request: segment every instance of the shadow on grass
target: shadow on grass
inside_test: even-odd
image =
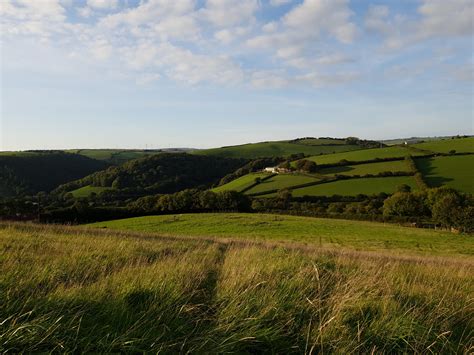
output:
[[[424,158],[422,159],[416,159],[415,161],[417,168],[422,174],[423,178],[430,187],[439,187],[453,180],[452,178],[448,178],[437,175],[436,170],[434,163],[433,158]]]

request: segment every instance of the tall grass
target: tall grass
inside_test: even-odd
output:
[[[396,353],[468,353],[474,351],[474,280],[474,262],[466,258],[414,256],[397,256],[382,252],[361,252],[294,245],[279,245],[218,239],[166,238],[130,232],[93,231],[74,227],[59,227],[18,224],[0,224],[0,352],[38,351],[99,352],[227,353],[271,352],[286,353],[338,353],[361,352]]]

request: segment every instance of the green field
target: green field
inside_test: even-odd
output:
[[[297,141],[298,144],[311,145],[346,145],[346,140],[344,139],[340,139],[320,138],[308,138],[310,139],[305,139]]]
[[[394,158],[398,157],[402,158],[408,155],[424,155],[424,153],[420,152],[413,151],[407,148],[395,146],[393,147],[381,148],[367,149],[349,152],[332,154],[331,155],[315,156],[306,159],[314,161],[318,164],[333,164],[338,162],[344,159],[350,161],[359,161],[372,160],[378,158]]]
[[[68,152],[74,153],[86,156],[93,159],[108,161],[112,162],[116,164],[120,164],[130,160],[141,158],[148,156],[162,153],[161,150],[131,150],[111,149],[75,149],[73,150],[69,150]]]
[[[418,168],[422,173],[425,181],[431,187],[447,186],[468,193],[474,194],[474,155],[459,155],[457,156],[445,156],[441,157],[416,159],[416,164]]]
[[[331,146],[290,143],[286,141],[279,142],[266,142],[234,146],[210,149],[193,151],[192,154],[207,155],[212,155],[233,158],[246,158],[251,159],[263,157],[268,157],[287,156],[298,153],[303,153],[308,155],[327,154],[344,151],[348,151],[360,149],[360,147],[356,145],[341,145],[339,144]]]
[[[220,192],[232,190],[237,191],[241,191],[255,183],[255,178],[268,178],[270,174],[266,173],[251,173],[238,178],[226,184],[217,187],[210,190],[217,193]]]
[[[328,247],[349,248],[359,250],[391,250],[405,253],[474,255],[474,239],[470,236],[413,228],[401,227],[391,224],[317,218],[260,214],[245,214],[229,213],[211,214],[191,214],[141,217],[95,223],[90,225],[92,227],[145,232],[151,232],[166,236],[205,236],[221,238],[242,238],[246,240],[258,240],[288,242],[299,242]]]
[[[297,174],[280,174],[266,180],[246,191],[247,194],[261,193],[261,192],[273,190],[278,190],[292,187],[298,185],[310,183],[320,181],[319,179],[309,176]]]
[[[474,343],[472,295],[474,289],[472,260],[464,258],[399,255],[381,252],[358,252],[293,244],[288,246],[203,238],[172,238],[140,233],[85,229],[73,227],[2,223],[0,227],[0,291],[0,352],[5,353],[196,353],[353,353],[355,348],[361,353],[469,353]],[[415,233],[421,242],[432,237],[434,247],[465,243],[463,252],[472,248],[472,238],[394,228],[393,240],[399,242],[407,234]],[[232,232],[243,223],[238,215],[222,215],[223,221],[233,223]],[[196,233],[203,229],[195,219],[188,227]],[[264,216],[260,222],[282,225]],[[263,227],[253,225],[244,229],[250,232]],[[332,225],[331,234],[338,234]]]
[[[409,172],[410,170],[408,165],[405,160],[398,161],[383,162],[364,164],[345,166],[333,167],[320,169],[317,173],[325,175],[333,176],[337,174],[353,176],[354,175],[362,175],[371,174],[375,175],[380,173],[389,171],[392,172]]]
[[[92,193],[99,194],[104,191],[112,189],[109,187],[97,187],[88,185],[69,192],[76,198],[79,198],[86,197],[90,196]]]
[[[474,137],[468,137],[470,138],[448,139],[438,140],[416,144],[412,145],[412,146],[417,148],[431,151],[441,153],[449,153],[452,149],[459,153],[460,152],[469,152],[474,153]]]
[[[396,191],[398,186],[405,184],[410,186],[415,191],[417,188],[414,178],[410,176],[401,176],[399,177],[367,178],[343,180],[316,185],[293,190],[292,194],[294,197],[311,196],[330,196],[334,195],[349,196],[355,196],[359,194],[369,195],[378,194],[382,192],[390,194]]]

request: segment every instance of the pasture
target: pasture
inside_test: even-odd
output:
[[[474,155],[458,155],[454,156],[446,156],[431,158],[416,159],[416,165],[423,175],[423,177],[427,184],[431,187],[447,186],[461,191],[467,193],[474,194]]]
[[[190,236],[199,237],[234,238],[255,241],[284,242],[295,242],[326,247],[347,248],[358,250],[389,250],[398,252],[440,255],[474,255],[474,241],[471,236],[461,235],[431,230],[402,227],[396,225],[371,222],[355,221],[265,214],[223,213],[208,213],[204,214],[193,214],[149,216],[94,223],[90,227],[155,233],[165,236]]]
[[[412,176],[400,176],[396,177],[388,177],[366,178],[342,180],[311,186],[296,189],[291,192],[294,197],[309,196],[331,196],[335,195],[348,196],[355,196],[359,194],[371,195],[383,192],[389,194],[395,192],[400,185],[405,184],[411,187],[412,191],[417,189],[416,182]]]
[[[360,147],[355,145],[343,145],[339,144],[330,146],[324,145],[310,145],[306,144],[292,143],[285,141],[279,142],[266,142],[247,144],[235,146],[192,151],[192,154],[205,155],[212,155],[230,158],[243,158],[252,159],[264,157],[277,157],[281,156],[285,157],[294,154],[303,153],[307,155],[325,154],[329,154],[337,152],[355,150],[360,149]]]
[[[262,179],[268,178],[271,175],[267,173],[252,173],[240,177],[235,179],[228,183],[217,187],[210,190],[216,193],[231,190],[237,191],[239,192],[247,188],[255,183],[255,179],[259,178]]]
[[[377,158],[402,158],[408,155],[424,155],[424,152],[418,152],[404,147],[396,146],[391,147],[367,149],[348,152],[339,153],[327,155],[317,156],[313,156],[306,159],[314,161],[318,164],[332,164],[337,163],[344,159],[350,161],[360,161],[373,160]]]
[[[272,190],[279,190],[292,187],[299,185],[316,182],[321,180],[311,176],[298,174],[278,174],[256,185],[246,192],[248,194],[252,194],[259,193]]]
[[[401,160],[399,161],[394,161],[363,164],[344,166],[325,168],[320,169],[317,173],[325,175],[332,176],[337,174],[353,176],[354,175],[362,175],[371,174],[375,175],[381,173],[390,171],[391,172],[408,172],[411,170],[405,160]]]
[[[461,138],[449,139],[435,140],[427,142],[415,144],[414,143],[413,147],[439,153],[448,153],[453,150],[459,153],[462,152],[469,152],[474,153],[474,137],[470,137],[466,138]]]

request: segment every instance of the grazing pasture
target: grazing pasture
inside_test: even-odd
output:
[[[382,192],[390,194],[396,191],[399,186],[405,184],[411,187],[412,191],[417,189],[416,182],[412,176],[401,176],[397,177],[390,177],[364,178],[358,179],[342,180],[311,186],[295,189],[292,193],[294,197],[307,196],[331,196],[335,195],[348,196],[355,196],[359,194],[363,194],[367,195],[378,194]]]
[[[467,138],[461,138],[449,139],[435,140],[431,141],[412,145],[413,147],[430,151],[440,153],[448,153],[453,150],[457,152],[469,152],[474,153],[474,137],[469,137]]]
[[[267,173],[252,173],[240,177],[226,184],[217,187],[212,189],[212,191],[217,193],[219,192],[233,190],[239,192],[247,188],[255,183],[255,179],[259,178],[262,179],[268,178],[271,175]]]
[[[260,240],[276,242],[301,242],[310,245],[347,248],[362,250],[391,250],[407,253],[438,254],[443,255],[457,254],[474,255],[474,241],[471,236],[461,235],[431,230],[402,227],[396,225],[370,222],[354,221],[266,214],[222,213],[208,213],[204,214],[189,214],[140,217],[94,223],[89,226],[100,228],[149,232],[170,236],[210,236],[220,238],[238,238],[248,240]]]
[[[265,142],[218,148],[193,151],[193,154],[204,155],[212,155],[231,158],[243,158],[252,159],[264,157],[277,157],[281,156],[285,157],[294,154],[303,153],[307,155],[327,154],[344,151],[348,151],[360,149],[360,147],[356,145],[343,145],[339,144],[328,146],[329,145],[324,145],[293,143],[286,141],[282,141],[278,142]]]
[[[446,156],[430,158],[417,159],[416,164],[418,168],[422,173],[425,181],[431,187],[447,186],[468,193],[474,194],[474,155],[457,155],[455,156]]]
[[[267,180],[263,181],[250,189],[245,193],[250,194],[259,193],[272,190],[279,190],[292,187],[299,185],[311,183],[320,181],[321,180],[311,176],[297,174],[280,174],[274,176]]]
[[[391,147],[367,149],[333,154],[328,155],[314,156],[306,159],[314,161],[318,164],[332,164],[337,163],[344,159],[350,161],[361,161],[372,160],[378,158],[402,158],[408,155],[424,155],[424,152],[418,152],[404,147],[396,146]]]
[[[372,174],[374,175],[385,172],[408,172],[411,170],[405,160],[401,160],[399,161],[379,162],[377,163],[363,164],[344,166],[325,168],[320,169],[317,173],[325,175],[332,176],[337,174],[353,176],[354,175],[361,175]]]
[[[473,350],[474,309],[472,301],[474,264],[470,258],[420,256],[382,252],[360,252],[298,244],[258,243],[216,239],[209,235],[198,238],[163,237],[148,233],[91,230],[75,227],[0,224],[0,292],[0,352],[81,352],[226,353],[350,353],[356,350],[362,353],[467,353]],[[432,234],[433,242],[440,241],[444,246],[458,243],[446,236]],[[473,240],[460,238],[465,248]],[[318,239],[317,222],[312,237]],[[403,238],[405,228],[396,235]],[[429,231],[407,231],[420,234]]]

